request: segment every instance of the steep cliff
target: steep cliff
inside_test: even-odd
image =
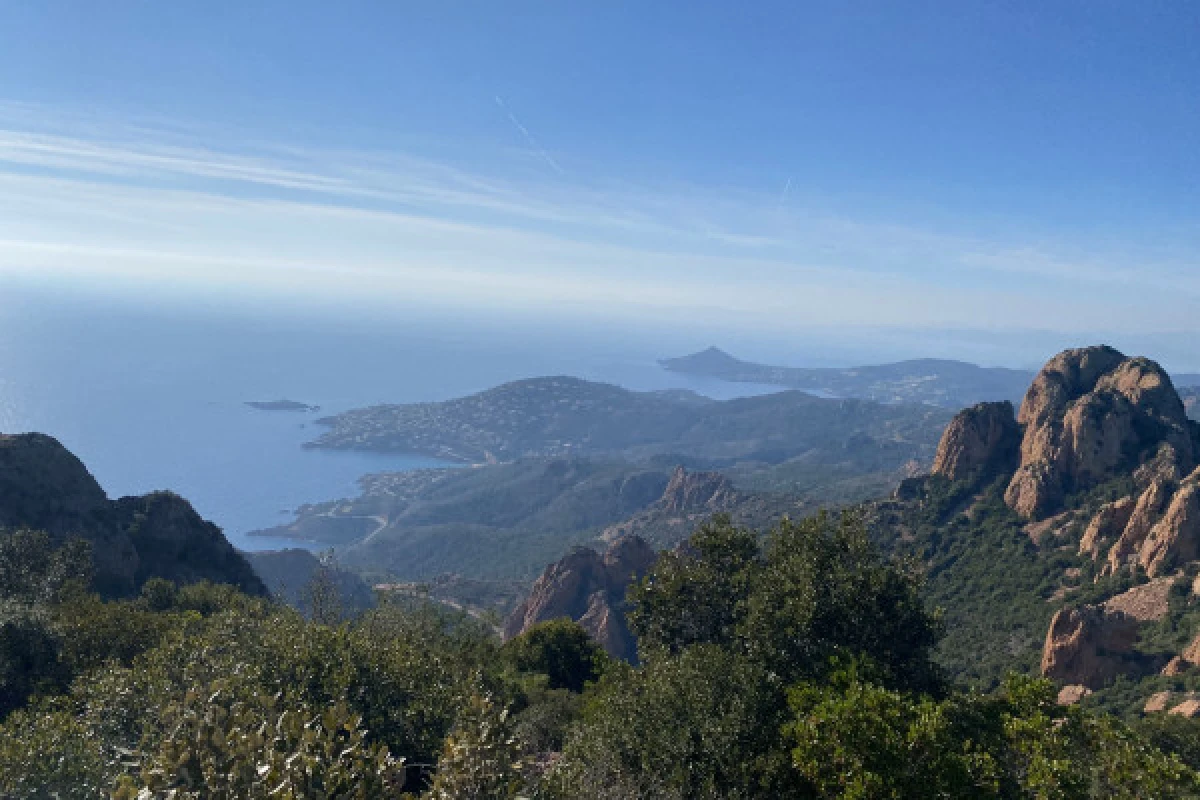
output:
[[[970,480],[1000,471],[1012,471],[1015,465],[1021,438],[1012,404],[1006,401],[978,404],[957,414],[947,427],[940,441],[931,471],[952,481]]]

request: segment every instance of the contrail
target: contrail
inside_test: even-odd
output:
[[[523,136],[531,148],[550,166],[560,175],[565,175],[564,171],[560,166],[540,145],[530,132],[517,118],[498,94],[493,97],[498,106],[504,111],[508,118]]]
[[[792,178],[789,176],[782,191],[781,195],[779,199],[779,205],[782,206],[787,200],[792,182]]]

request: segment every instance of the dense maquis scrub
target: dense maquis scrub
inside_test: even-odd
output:
[[[764,538],[718,519],[660,562],[631,593],[631,624],[640,637],[640,666],[611,662],[570,621],[545,622],[502,647],[489,627],[421,603],[389,604],[349,620],[332,613],[308,619],[273,602],[209,584],[147,583],[140,598],[106,602],[86,593],[87,552],[74,545],[57,551],[36,533],[0,536],[0,576],[5,577],[0,652],[4,707],[0,730],[0,798],[534,798],[958,798],[1200,797],[1198,723],[1183,719],[1130,727],[1109,716],[1057,705],[1049,683],[1013,677],[989,695],[961,690],[947,681],[932,661],[941,623],[924,609],[919,576],[910,564],[881,560],[855,517],[822,517],[778,526]]]

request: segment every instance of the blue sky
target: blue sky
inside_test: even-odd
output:
[[[358,308],[398,307],[685,323],[717,315],[733,327],[782,332],[807,325],[1196,333],[1200,282],[1200,6],[1189,2],[764,2],[310,3],[27,2],[0,7],[0,272],[24,280],[110,287],[151,301],[169,295],[205,295]]]

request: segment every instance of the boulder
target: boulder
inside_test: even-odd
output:
[[[1093,689],[1101,688],[1119,675],[1133,672],[1137,666],[1137,656],[1133,648],[1138,636],[1138,620],[1120,612],[1107,612],[1099,606],[1084,606],[1079,608],[1065,608],[1056,613],[1051,622],[1044,645],[1041,666],[1042,675],[1064,684],[1078,684]]]
[[[1005,401],[981,403],[959,412],[951,421],[941,437],[931,471],[952,481],[973,480],[988,474],[1012,471],[1016,465],[1021,438],[1012,404]]]
[[[1065,493],[1089,488],[1123,471],[1132,472],[1140,466],[1161,457],[1163,446],[1171,447],[1174,459],[1186,471],[1195,467],[1194,435],[1181,401],[1164,369],[1145,358],[1127,358],[1113,348],[1100,346],[1065,351],[1047,363],[1034,380],[1022,404],[1018,419],[1022,432],[1018,466],[1005,494],[1007,504],[1027,519],[1039,518],[1057,510]]]
[[[1074,684],[1063,686],[1060,690],[1057,697],[1058,704],[1063,705],[1073,705],[1078,703],[1087,696],[1093,693],[1091,689],[1081,685]]]

